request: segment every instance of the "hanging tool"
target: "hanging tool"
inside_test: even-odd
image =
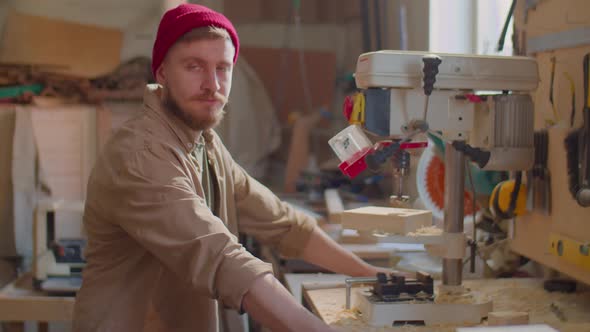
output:
[[[407,205],[410,201],[410,197],[404,193],[404,182],[405,178],[409,175],[410,169],[410,153],[404,150],[401,150],[396,157],[392,158],[393,174],[393,194],[390,198],[390,202],[393,206],[398,207],[403,207]]]
[[[585,55],[583,63],[584,87],[583,126],[569,133],[565,139],[565,144],[567,155],[567,165],[569,180],[569,188],[572,195],[579,205],[585,207],[590,207],[590,90],[589,82],[590,78],[590,53]]]
[[[438,56],[433,54],[429,54],[422,57],[423,64],[423,85],[424,93],[426,97],[424,107],[423,117],[422,120],[426,122],[427,113],[428,109],[429,99],[434,87],[434,83],[436,82],[436,75],[439,73],[438,68],[442,61],[442,59]]]
[[[580,151],[581,161],[581,169],[580,188],[577,194],[577,199],[580,204],[585,207],[590,207],[590,81],[590,54],[585,54],[583,65],[584,73],[584,90],[585,96],[584,101],[585,103],[583,111],[583,131],[580,137],[580,143],[581,147]]]
[[[360,125],[364,124],[365,120],[365,98],[364,93],[360,92],[356,94],[355,93],[353,104],[352,112],[348,122],[351,124],[360,124]]]
[[[551,211],[551,188],[550,173],[547,165],[549,137],[547,130],[541,130],[534,133],[535,161],[531,174],[532,176],[532,183],[528,183],[532,188],[532,209],[539,211],[546,215],[550,215]]]
[[[554,87],[555,75],[556,61],[556,57],[551,57],[551,62],[550,83],[550,88],[549,99],[554,118],[553,120],[546,120],[546,125],[549,126],[555,125],[559,120],[559,119],[555,105],[554,98]]]
[[[570,74],[566,72],[564,74],[565,76],[568,80],[570,84],[571,100],[571,104],[570,123],[570,127],[572,127],[573,129],[575,118],[575,112],[576,114],[575,107],[575,100],[576,102],[575,93],[575,86],[574,81]]]

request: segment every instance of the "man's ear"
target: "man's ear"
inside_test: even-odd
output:
[[[155,78],[157,83],[163,86],[164,86],[164,81],[165,83],[166,79],[164,68],[164,63],[162,63],[158,68],[156,71],[156,76]]]

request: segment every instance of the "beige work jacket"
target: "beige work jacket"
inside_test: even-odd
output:
[[[219,306],[240,310],[243,297],[255,278],[266,273],[272,273],[272,267],[250,254],[237,240],[238,231],[253,235],[262,242],[274,246],[285,256],[299,256],[315,225],[315,221],[282,202],[268,189],[250,176],[234,161],[214,131],[203,132],[206,152],[214,174],[213,182],[216,187],[215,214],[207,207],[198,174],[198,167],[190,156],[200,135],[162,107],[160,100],[161,86],[147,85],[142,113],[116,131],[103,148],[90,177],[84,216],[84,225],[88,235],[87,265],[83,273],[83,285],[77,296],[74,317],[74,331],[217,331],[219,327]]]

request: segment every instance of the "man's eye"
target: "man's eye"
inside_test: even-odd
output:
[[[229,67],[227,66],[221,66],[217,67],[217,69],[218,71],[227,72],[229,71]]]
[[[186,67],[187,69],[192,71],[193,70],[200,70],[201,68],[201,66],[197,65],[187,65]]]

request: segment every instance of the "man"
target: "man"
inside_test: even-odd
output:
[[[254,257],[239,244],[236,236],[239,231],[252,235],[288,256],[297,257],[336,272],[354,276],[373,276],[379,271],[341,248],[318,228],[313,220],[282,202],[265,187],[249,176],[234,161],[212,129],[221,121],[231,86],[232,69],[239,52],[239,40],[234,27],[224,16],[203,6],[183,4],[167,12],[161,20],[153,50],[152,69],[158,84],[147,86],[144,99],[144,112],[121,127],[104,147],[89,180],[84,222],[88,234],[87,265],[76,303],[74,322],[74,331],[207,331],[228,330],[231,326],[231,312],[246,312],[263,325],[277,331],[329,331],[329,327],[299,305],[273,276],[271,266]]]

